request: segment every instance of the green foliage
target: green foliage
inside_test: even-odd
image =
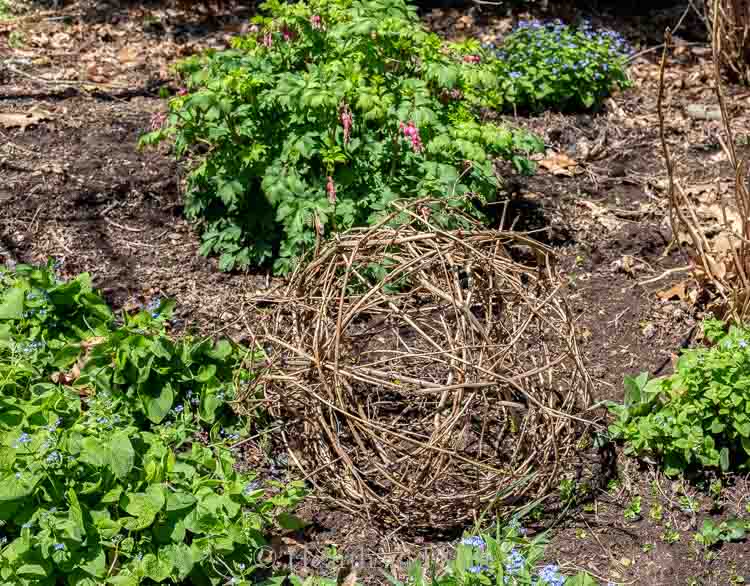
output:
[[[434,562],[427,567],[420,561],[412,563],[406,583],[389,576],[390,583],[395,586],[475,586],[497,584],[516,586],[532,584],[546,584],[550,586],[596,586],[597,582],[586,573],[565,577],[558,566],[550,564],[537,568],[544,556],[545,538],[541,536],[531,539],[526,536],[526,532],[515,523],[511,523],[508,527],[498,527],[494,536],[486,535],[465,537],[457,546],[454,559],[449,561],[445,570],[439,572]]]
[[[745,327],[732,326],[727,332],[724,323],[709,319],[703,327],[711,346],[683,351],[674,374],[649,380],[646,373],[625,380],[625,404],[610,407],[618,418],[610,428],[610,434],[626,442],[626,452],[632,454],[651,454],[663,458],[667,474],[674,475],[690,468],[711,468],[726,471],[733,469],[747,470],[750,451],[750,351],[748,347],[749,333]]]
[[[630,501],[625,509],[623,513],[625,519],[630,521],[638,519],[641,517],[641,502],[642,500],[640,496],[634,496]]]
[[[695,540],[699,543],[708,548],[716,545],[720,543],[727,543],[735,541],[740,541],[745,539],[748,526],[747,522],[739,519],[730,519],[717,525],[711,519],[705,519],[702,528],[696,533]]]
[[[120,585],[161,582],[217,585],[233,578],[244,584],[257,569],[255,555],[266,543],[266,535],[302,496],[301,485],[270,484],[264,488],[253,477],[236,472],[229,444],[244,428],[225,406],[234,379],[240,384],[250,375],[240,367],[245,351],[228,342],[211,343],[169,339],[163,328],[172,304],[155,304],[119,325],[103,300],[93,291],[87,274],[67,282],[58,281],[51,268],[20,266],[13,272],[0,271],[0,523],[0,582],[11,586],[66,584],[79,586]],[[205,433],[210,440],[198,441]]]
[[[493,61],[495,74],[500,83],[495,94],[491,97],[499,108],[527,111],[540,111],[546,109],[573,111],[587,110],[600,105],[614,88],[624,89],[630,85],[626,72],[628,58],[631,51],[626,41],[617,33],[609,31],[594,31],[586,21],[580,29],[563,24],[559,21],[544,23],[535,21],[521,21],[496,52],[497,59]],[[488,49],[494,50],[494,45],[487,45]]]
[[[510,159],[521,173],[533,169],[525,155],[542,149],[542,143],[530,134],[479,121],[484,90],[499,83],[491,65],[466,59],[464,54],[478,43],[448,47],[422,27],[414,8],[401,0],[312,0],[293,3],[270,0],[262,7],[269,16],[255,18],[257,31],[234,41],[232,49],[186,60],[180,67],[188,88],[172,100],[167,124],[142,138],[143,145],[173,137],[177,156],[193,155],[195,164],[189,180],[185,211],[189,218],[203,222],[202,254],[219,254],[223,271],[274,261],[277,272],[288,272],[318,241],[336,231],[380,222],[396,199],[432,197],[440,201],[422,210],[441,228],[460,228],[463,222],[451,211],[458,209],[485,220],[486,205],[495,201],[501,181],[493,165],[496,158]],[[412,222],[412,218],[403,214],[395,223]]]

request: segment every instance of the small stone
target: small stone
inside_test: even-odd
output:
[[[643,334],[646,339],[650,339],[654,337],[656,333],[656,328],[653,323],[648,323],[642,330]]]

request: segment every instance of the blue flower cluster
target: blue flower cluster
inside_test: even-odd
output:
[[[541,586],[563,586],[566,580],[566,578],[559,571],[559,567],[551,564],[542,568],[539,573],[539,580],[538,584]]]
[[[22,432],[18,439],[13,443],[13,447],[15,448],[19,448],[23,445],[30,443],[32,440],[31,436],[27,433],[26,432]]]
[[[185,395],[186,397],[192,405],[199,405],[200,403],[200,399],[196,394],[195,396],[192,389],[188,389]]]
[[[155,319],[159,317],[160,313],[159,312],[161,305],[161,300],[158,296],[152,300],[146,305],[146,310],[150,313],[151,317]]]
[[[577,29],[558,20],[547,22],[536,20],[526,20],[519,23],[499,48],[493,43],[487,43],[482,46],[496,57],[498,74],[501,79],[507,79],[507,100],[515,106],[534,108],[553,107],[583,109],[589,108],[606,96],[613,87],[625,87],[629,84],[625,71],[628,59],[634,50],[618,32],[603,30],[594,30],[587,20]]]
[[[18,348],[22,353],[26,354],[30,354],[45,347],[45,343],[40,340],[37,340],[25,343],[18,346]]]
[[[518,573],[525,565],[526,561],[523,555],[514,548],[513,548],[509,554],[508,558],[505,564],[505,568],[506,572],[512,575]]]
[[[561,586],[565,585],[566,578],[560,571],[560,567],[552,564],[542,567],[536,575],[529,576],[528,572],[533,562],[525,556],[515,545],[501,560],[503,564],[502,578],[504,584],[516,584],[518,580],[522,580],[524,584],[528,583],[529,577],[531,586]],[[481,562],[493,563],[493,556],[485,553],[481,557],[475,558],[472,566],[468,567],[466,571],[471,574],[482,574],[492,576],[493,568]],[[487,545],[484,539],[478,536],[466,537],[461,540],[461,545],[484,552]],[[519,535],[523,530],[517,520],[512,522],[507,527]]]
[[[474,547],[480,549],[484,549],[486,544],[482,537],[478,536],[473,536],[465,538],[461,541],[461,544],[470,547]]]

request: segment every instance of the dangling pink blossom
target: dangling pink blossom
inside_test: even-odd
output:
[[[321,30],[323,29],[322,20],[320,16],[318,15],[313,15],[310,17],[310,21],[311,27],[315,30]]]
[[[165,123],[167,119],[167,114],[163,112],[156,112],[151,116],[150,123],[150,128],[152,131],[156,131],[162,128]]]
[[[183,87],[184,88],[180,88],[177,93],[178,96],[184,96],[188,94],[188,90],[187,89]]]
[[[328,200],[333,206],[336,202],[336,188],[332,177],[328,175],[327,180],[326,191],[328,196]]]
[[[262,44],[267,48],[271,48],[273,44],[273,38],[272,33],[268,32],[263,35]]]
[[[353,121],[353,116],[351,112],[346,104],[344,104],[341,109],[340,117],[343,129],[344,141],[345,145],[349,143],[351,130]]]
[[[296,33],[292,30],[285,26],[281,29],[281,31],[282,37],[285,42],[288,42],[292,40],[296,37]]]
[[[477,55],[467,55],[463,56],[463,61],[467,63],[480,63],[481,61],[481,56]]]
[[[414,151],[418,153],[422,152],[423,146],[419,132],[413,121],[409,121],[406,125],[401,121],[399,126],[404,135],[411,144]]]

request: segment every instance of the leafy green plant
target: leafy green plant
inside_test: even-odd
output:
[[[121,325],[115,328],[115,317],[101,298],[93,292],[89,275],[85,274],[66,282],[56,281],[53,271],[43,268],[20,266],[2,281],[4,292],[0,306],[0,346],[13,356],[22,356],[27,369],[15,372],[14,383],[28,384],[31,379],[40,379],[57,370],[56,379],[70,379],[70,383],[83,392],[87,389],[127,395],[132,401],[131,406],[141,411],[154,423],[160,423],[176,405],[195,406],[201,419],[208,423],[215,423],[228,399],[235,398],[235,373],[246,387],[251,382],[252,374],[240,366],[249,353],[225,339],[214,345],[210,340],[194,340],[187,336],[175,341],[165,334],[164,326],[171,316],[174,302],[155,300],[133,316],[125,314],[120,318]],[[11,366],[0,364],[0,375]]]
[[[674,529],[671,524],[667,524],[664,531],[661,536],[661,538],[665,543],[672,544],[677,543],[681,538],[680,532]]]
[[[725,543],[744,540],[746,536],[747,527],[747,523],[739,519],[731,519],[718,525],[709,519],[705,519],[701,529],[695,534],[695,540],[707,548],[714,546],[719,543]]]
[[[12,13],[9,5],[7,1],[5,0],[0,0],[0,18],[8,18],[12,16]]]
[[[202,254],[219,254],[221,270],[264,264],[274,259],[277,272],[290,271],[304,254],[333,232],[380,222],[399,198],[432,198],[438,202],[424,205],[420,213],[442,228],[465,227],[454,209],[487,221],[488,205],[496,200],[501,180],[493,164],[496,158],[511,160],[520,172],[531,172],[532,166],[526,155],[544,147],[538,139],[523,131],[515,131],[478,119],[486,90],[499,84],[492,67],[478,55],[466,53],[479,44],[449,46],[423,28],[414,8],[401,0],[312,0],[293,3],[270,0],[262,6],[268,15],[255,18],[256,32],[234,40],[232,49],[189,59],[179,67],[188,87],[170,102],[170,115],[154,119],[154,131],[141,138],[142,146],[173,138],[177,156],[192,155],[195,165],[189,177],[185,208],[188,218],[202,221]],[[416,221],[403,213],[393,223]]]
[[[625,440],[627,454],[651,454],[662,458],[668,475],[675,475],[689,468],[705,468],[726,471],[733,469],[747,469],[750,444],[750,355],[748,331],[743,327],[733,326],[726,331],[722,322],[708,320],[703,327],[711,346],[684,350],[674,374],[649,380],[646,373],[625,380],[625,404],[610,406],[618,418],[610,427],[611,436]]]
[[[662,521],[664,516],[663,508],[662,504],[658,503],[654,503],[650,508],[649,513],[650,518],[655,521]]]
[[[409,569],[407,581],[403,582],[389,576],[390,583],[396,586],[473,586],[496,584],[515,586],[534,584],[553,586],[596,586],[597,582],[589,575],[582,572],[574,576],[565,576],[557,565],[551,564],[538,567],[544,556],[545,539],[543,535],[532,539],[527,536],[525,531],[517,523],[511,522],[509,526],[497,528],[494,535],[487,534],[464,537],[456,548],[455,557],[449,561],[446,568],[440,571],[433,562],[427,567],[420,561],[414,562]]]
[[[642,500],[640,496],[634,496],[629,502],[623,513],[625,520],[635,520],[641,518],[641,502]]]
[[[499,48],[489,43],[485,48],[496,53],[497,59],[493,62],[495,74],[500,81],[496,92],[489,98],[495,101],[496,107],[533,111],[548,109],[563,110],[586,110],[599,105],[615,88],[624,89],[630,85],[626,70],[631,49],[623,37],[613,31],[594,31],[587,21],[578,29],[558,21],[544,23],[536,20],[520,22]]]
[[[171,341],[164,331],[170,303],[155,304],[134,316],[125,316],[120,326],[103,300],[93,291],[87,274],[66,282],[57,279],[51,267],[18,266],[14,271],[0,271],[0,581],[10,586],[69,584],[92,586],[107,584],[127,586],[157,582],[201,584],[245,583],[258,572],[257,553],[275,528],[299,525],[288,512],[303,496],[302,484],[260,483],[254,475],[237,473],[231,446],[244,427],[217,394],[243,378],[240,357],[246,353],[228,343],[207,343],[198,351],[190,340]],[[159,398],[158,413],[146,396]],[[163,388],[171,387],[173,392],[165,398]]]

